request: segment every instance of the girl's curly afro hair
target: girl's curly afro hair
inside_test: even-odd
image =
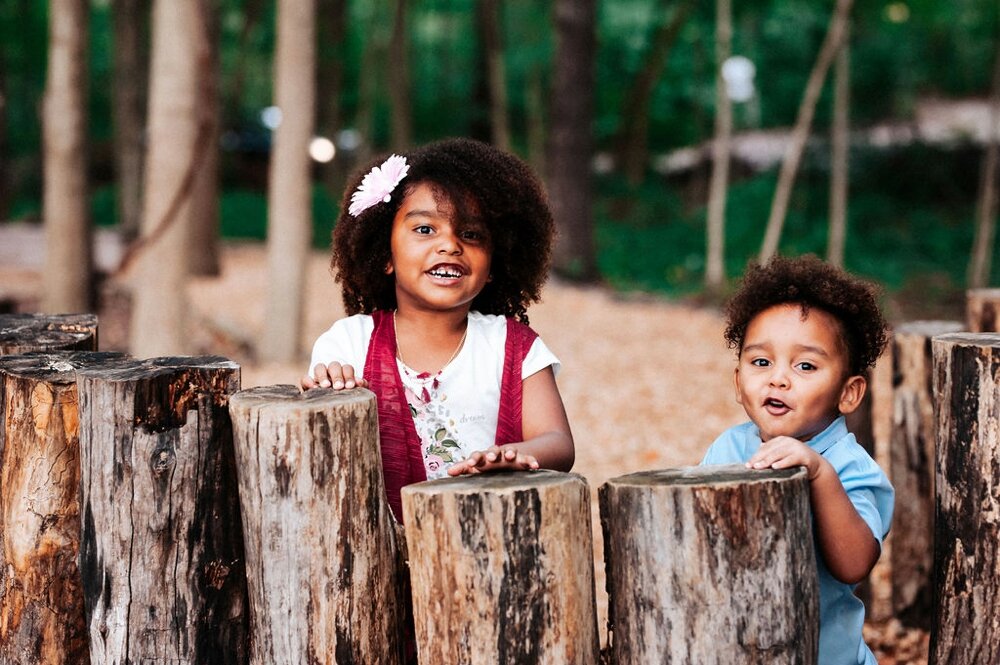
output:
[[[487,144],[469,139],[453,138],[432,143],[404,155],[409,167],[408,173],[392,194],[390,201],[377,203],[354,217],[348,211],[351,194],[357,190],[365,174],[385,159],[377,159],[356,173],[348,183],[333,234],[332,267],[340,284],[347,314],[370,313],[375,309],[390,310],[396,307],[394,277],[384,271],[390,260],[390,237],[394,217],[408,191],[418,183],[428,183],[454,207],[457,225],[481,225],[487,229],[491,248],[491,279],[472,302],[472,309],[485,313],[514,317],[527,324],[527,305],[539,300],[542,287],[547,277],[555,231],[552,216],[541,184],[528,165],[518,158]]]
[[[872,284],[852,276],[812,255],[795,258],[774,257],[766,265],[750,265],[738,291],[726,305],[727,327],[724,335],[730,347],[741,351],[748,326],[755,316],[772,306],[784,304],[799,304],[805,312],[814,307],[830,314],[840,323],[842,337],[848,353],[849,370],[852,375],[860,374],[875,364],[888,341],[888,328],[877,303],[878,289]]]

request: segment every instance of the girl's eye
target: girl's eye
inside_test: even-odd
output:
[[[763,358],[755,358],[750,361],[753,366],[761,367],[765,367],[770,365],[770,363],[767,359]]]
[[[461,233],[461,238],[466,241],[471,242],[481,242],[484,238],[484,234],[478,231],[470,230],[466,230]]]

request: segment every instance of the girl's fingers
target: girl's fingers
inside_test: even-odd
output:
[[[355,377],[353,365],[344,365],[342,369],[343,380],[345,389],[349,389],[354,388],[357,384]]]

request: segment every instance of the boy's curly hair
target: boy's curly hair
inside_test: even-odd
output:
[[[356,173],[348,183],[334,230],[331,266],[340,284],[347,314],[369,313],[377,309],[390,310],[396,307],[394,276],[384,273],[390,259],[390,237],[394,217],[408,191],[418,183],[428,183],[453,205],[457,222],[460,226],[481,224],[487,229],[492,252],[491,279],[472,302],[472,309],[485,313],[514,317],[527,324],[527,305],[539,300],[542,287],[547,277],[555,232],[553,219],[541,184],[529,166],[517,157],[484,143],[468,139],[454,138],[428,144],[404,155],[409,166],[407,175],[396,188],[390,201],[377,203],[354,217],[348,211],[351,194],[357,190],[365,174],[385,158],[377,159]]]
[[[805,313],[813,307],[829,313],[840,323],[842,337],[847,349],[850,374],[856,375],[873,366],[885,347],[888,339],[888,328],[877,302],[879,291],[875,285],[855,277],[811,254],[795,258],[774,257],[765,265],[754,264],[747,269],[739,289],[726,306],[727,327],[724,334],[729,347],[741,351],[749,323],[761,312],[775,305],[799,304]]]

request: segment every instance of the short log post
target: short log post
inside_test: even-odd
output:
[[[956,321],[917,321],[897,326],[893,341],[893,410],[889,467],[887,471],[896,493],[895,507],[889,552],[890,557],[893,615],[907,625],[929,629],[931,617],[931,576],[933,564],[934,473],[935,455],[934,402],[931,384],[933,361],[931,340],[934,336],[963,330],[963,324]]]
[[[726,665],[742,663],[777,663],[816,664],[818,647],[818,582],[811,524],[807,476],[804,469],[752,471],[738,465],[679,468],[636,473],[609,480],[599,491],[609,599],[609,644],[613,663],[643,665],[650,663],[692,663]]]
[[[0,314],[0,356],[18,354],[33,351],[54,351],[63,350],[98,351],[98,317],[92,314]]]
[[[118,366],[78,370],[80,409],[82,535],[80,563],[88,622],[91,662],[104,664],[159,663],[242,664],[248,662],[249,646],[245,567],[228,399],[239,387],[239,366],[223,357],[210,356],[123,361]]]
[[[58,352],[0,356],[0,663],[89,663],[82,591],[78,562],[80,531],[78,494],[80,474],[78,400],[75,369],[82,366],[96,366],[122,358],[119,353]]]
[[[402,491],[404,520],[409,557],[418,658],[421,664],[461,663],[469,665],[537,663],[596,665],[600,646],[597,634],[589,489],[582,476],[548,471],[537,471],[450,478],[406,486]]]
[[[239,392],[229,402],[235,435],[246,550],[253,638],[251,662],[260,665],[331,663],[402,664],[406,623],[405,574],[394,522],[385,495],[380,458],[375,396],[367,390],[348,391],[314,390],[303,393],[291,385],[261,387]]]
[[[937,449],[933,619],[929,663],[962,665],[1000,662],[1000,566],[1000,447],[1000,333],[957,333],[933,338],[935,416],[937,436]]]
[[[1000,332],[1000,288],[981,288],[979,289],[971,289],[966,292],[966,331],[977,333],[986,332]]]

